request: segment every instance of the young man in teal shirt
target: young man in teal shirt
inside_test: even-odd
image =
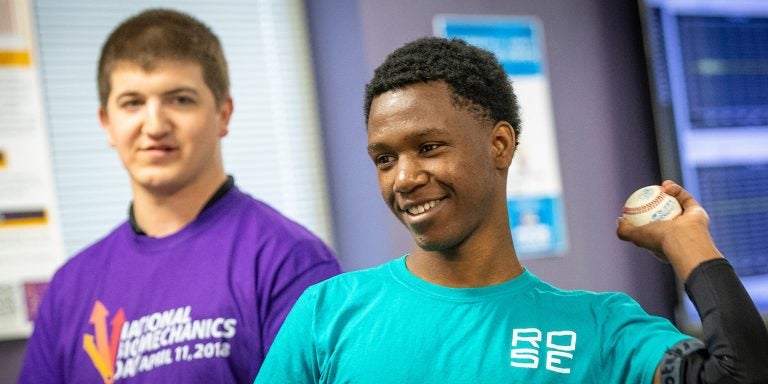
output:
[[[648,249],[670,262],[702,314],[705,344],[678,331],[668,320],[648,315],[626,294],[561,290],[538,279],[518,262],[510,230],[506,201],[507,173],[521,132],[516,99],[502,67],[492,54],[459,41],[424,37],[394,51],[376,71],[365,92],[369,156],[376,165],[383,200],[412,235],[416,245],[410,254],[376,268],[341,275],[309,288],[298,301],[280,331],[255,383],[677,383],[768,382],[768,334],[755,308],[731,268],[715,246],[708,231],[708,215],[689,193],[672,181],[663,182],[664,191],[677,198],[685,211],[675,220],[637,227],[620,220],[618,237]]]

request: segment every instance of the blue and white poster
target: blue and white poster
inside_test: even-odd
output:
[[[433,19],[434,35],[452,38],[460,38],[473,45],[489,50],[495,54],[504,67],[513,86],[520,105],[522,132],[519,145],[509,171],[507,197],[511,228],[516,249],[519,257],[526,258],[560,255],[567,250],[567,241],[562,193],[562,183],[555,139],[555,131],[550,92],[546,71],[541,25],[537,18],[525,17],[438,15]]]

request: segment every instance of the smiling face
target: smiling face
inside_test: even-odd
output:
[[[225,179],[221,157],[220,138],[226,135],[228,122],[232,112],[232,101],[228,99],[217,105],[211,91],[204,81],[200,66],[194,63],[178,62],[162,62],[148,72],[136,65],[122,62],[111,72],[111,89],[106,106],[99,111],[101,123],[108,135],[109,142],[117,151],[130,176],[133,189],[156,194],[171,194],[186,188],[198,188],[211,182],[220,183]]]
[[[505,195],[506,174],[514,149],[515,136],[510,125],[505,122],[494,123],[480,118],[468,109],[457,107],[452,101],[452,92],[443,81],[414,84],[378,95],[372,100],[368,124],[368,152],[376,167],[383,199],[395,215],[409,230],[418,246],[425,251],[450,252],[470,243],[480,243],[492,239],[502,231],[509,231]]]

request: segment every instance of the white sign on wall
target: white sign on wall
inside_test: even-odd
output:
[[[518,256],[522,258],[528,258],[563,254],[567,248],[567,241],[562,194],[562,185],[555,136],[555,131],[549,84],[546,72],[541,25],[537,18],[525,17],[439,15],[434,18],[433,25],[435,35],[452,38],[460,38],[470,44],[489,50],[495,54],[505,69],[516,93],[520,107],[522,131],[519,145],[509,171],[507,190],[507,201],[513,238]]]

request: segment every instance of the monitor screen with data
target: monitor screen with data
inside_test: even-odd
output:
[[[679,180],[707,210],[711,219],[710,229],[717,245],[734,267],[764,317],[768,317],[768,0],[640,0],[644,39],[651,83],[659,154],[663,177]],[[699,318],[692,305],[681,292],[682,299],[678,312],[678,324],[684,327],[698,327]]]

